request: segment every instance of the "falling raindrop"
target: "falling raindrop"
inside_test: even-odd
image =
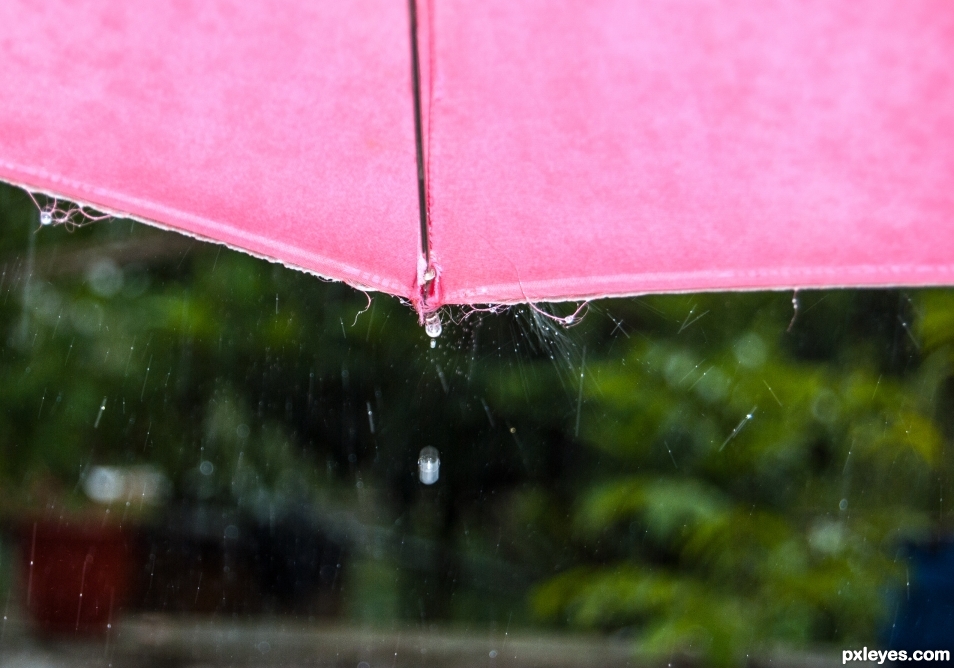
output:
[[[436,338],[440,336],[442,332],[442,324],[438,313],[434,312],[429,314],[425,317],[425,330],[428,336],[432,338]]]
[[[758,407],[754,406],[745,416],[731,433],[722,444],[719,449],[720,453],[724,449],[726,445],[738,435],[748,422],[752,420]]]
[[[366,402],[368,420],[369,422],[369,427],[371,435],[375,434],[375,426],[373,413],[371,404],[370,400]]]
[[[104,397],[101,404],[100,408],[94,423],[94,429],[97,429],[98,427],[104,411],[105,411],[107,401],[107,397]]]
[[[440,463],[439,454],[438,450],[433,447],[429,446],[424,448],[420,452],[418,461],[419,471],[419,477],[421,482],[426,485],[434,484],[438,480]]]

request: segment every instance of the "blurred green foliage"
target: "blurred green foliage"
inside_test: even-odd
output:
[[[525,619],[526,576],[496,584],[497,575],[508,567],[494,557],[499,541],[496,510],[506,503],[499,490],[522,480],[518,458],[500,437],[505,425],[492,426],[474,371],[477,360],[444,341],[434,349],[411,308],[388,296],[373,296],[215,246],[197,242],[166,248],[166,241],[179,237],[123,220],[77,227],[40,227],[35,205],[23,191],[0,186],[0,494],[0,504],[13,513],[46,514],[88,510],[81,485],[92,466],[151,464],[163,470],[174,483],[170,503],[235,508],[260,521],[319,512],[378,538],[359,547],[384,565],[364,567],[356,557],[346,592],[376,592],[410,619],[481,619],[501,621]],[[423,445],[437,446],[445,456],[440,485],[424,489],[417,480],[417,455]],[[382,569],[401,567],[402,576],[388,595],[375,591]],[[371,603],[345,606],[360,612]]]
[[[746,653],[786,645],[874,643],[885,618],[887,596],[906,574],[896,555],[902,544],[948,530],[951,471],[945,387],[950,381],[952,295],[946,291],[902,294],[873,291],[801,292],[796,316],[788,295],[699,295],[644,298],[638,314],[613,308],[610,319],[626,324],[625,343],[612,354],[590,354],[582,372],[580,437],[598,460],[567,495],[551,494],[526,519],[556,532],[576,549],[572,558],[554,564],[562,572],[536,587],[532,600],[538,614],[578,628],[628,629],[646,650],[667,653],[680,650],[709,657],[714,665],[740,665]],[[514,375],[499,387],[502,404],[519,399],[521,380]]]
[[[348,608],[357,620],[386,616],[504,624],[539,623],[628,633],[641,649],[666,654],[683,650],[721,666],[739,665],[746,653],[821,643],[872,644],[883,621],[887,597],[904,573],[899,547],[950,529],[952,356],[954,352],[954,295],[949,291],[814,291],[790,293],[680,295],[594,302],[570,328],[534,308],[517,307],[502,313],[445,312],[445,333],[433,349],[409,306],[389,297],[372,296],[205,243],[128,260],[115,244],[159,249],[169,236],[123,220],[72,229],[38,227],[35,206],[22,192],[0,186],[0,476],[4,498],[35,503],[36,480],[52,479],[73,496],[91,465],[152,463],[173,478],[175,500],[234,506],[250,514],[283,514],[308,505],[348,512],[368,526],[386,527],[387,547],[356,559]],[[441,450],[441,481],[427,489],[416,481],[416,453],[427,444]],[[68,253],[81,258],[76,271],[64,270]],[[553,314],[570,314],[569,305],[555,305]]]

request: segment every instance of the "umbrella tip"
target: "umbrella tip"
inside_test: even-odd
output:
[[[439,272],[438,265],[423,255],[418,260],[418,280],[417,284],[418,298],[412,300],[418,312],[420,321],[425,327],[429,336],[436,337],[440,335],[441,331],[440,318],[433,312],[440,304],[440,298],[438,292],[438,278]]]

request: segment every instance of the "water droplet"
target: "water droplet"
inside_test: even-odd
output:
[[[439,476],[440,459],[438,450],[433,447],[429,446],[424,448],[420,452],[418,461],[419,471],[419,478],[422,483],[426,485],[434,484],[438,480]]]
[[[429,282],[435,279],[437,274],[436,269],[432,266],[428,266],[423,275],[424,281]]]
[[[436,338],[440,336],[442,332],[442,324],[438,313],[434,312],[429,314],[425,317],[425,330],[428,336],[432,338]]]
[[[491,650],[489,653],[489,657],[492,658],[496,658],[497,656],[497,651],[495,650]]]
[[[564,318],[564,323],[567,325],[572,325],[575,320],[575,316],[573,315],[569,315]]]
[[[44,226],[50,226],[53,222],[53,217],[52,212],[48,211],[41,211],[39,216],[40,224]]]
[[[843,511],[847,510],[848,504],[848,503],[847,499],[842,499],[839,504],[839,508]]]
[[[436,340],[431,340],[430,343],[430,347],[431,349],[435,349],[436,347]]]
[[[206,460],[201,462],[199,466],[200,473],[203,475],[208,476],[212,474],[214,470],[214,466],[211,462]]]

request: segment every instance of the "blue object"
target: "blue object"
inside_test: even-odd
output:
[[[896,613],[885,635],[888,649],[913,651],[918,650],[950,650],[954,657],[954,539],[946,538],[928,544],[912,545],[906,549],[909,566],[909,586],[901,592],[895,604]],[[931,666],[954,666],[954,661],[944,662],[930,662]]]

